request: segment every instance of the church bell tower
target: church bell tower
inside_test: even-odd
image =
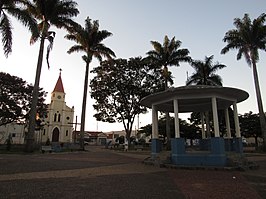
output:
[[[61,74],[61,68],[60,71],[59,76],[53,91],[51,94],[51,102],[48,106],[48,112],[46,120],[45,118],[45,123],[43,135],[42,142],[45,142],[49,137],[49,140],[53,143],[65,143],[72,142],[73,123],[74,111],[74,106],[71,108],[66,105],[65,98],[66,93],[65,93],[62,79]]]

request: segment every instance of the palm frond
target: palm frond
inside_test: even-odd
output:
[[[152,47],[153,45],[153,50],[151,50],[146,53],[148,56],[146,60],[149,60],[151,65],[156,69],[160,67],[164,67],[165,70],[168,66],[179,66],[180,62],[190,62],[191,60],[190,56],[188,56],[189,52],[187,49],[179,49],[182,43],[181,41],[175,39],[175,37],[174,37],[170,40],[167,35],[164,38],[163,44],[158,43],[160,42],[155,41],[151,41]],[[167,85],[167,81],[171,83],[172,79],[171,78],[169,79],[165,79],[165,87],[169,87]],[[164,72],[163,75],[167,74],[168,73]]]
[[[74,45],[66,52],[69,54],[73,53],[74,52],[86,52],[86,48],[85,50],[84,47],[80,45]]]
[[[99,21],[97,20],[91,20],[88,16],[85,20],[85,25],[84,29],[81,25],[76,24],[76,25],[71,27],[69,32],[65,37],[66,39],[74,41],[78,44],[73,46],[68,50],[68,53],[77,52],[81,52],[81,51],[85,52],[87,57],[89,56],[93,56],[99,60],[100,61],[102,61],[102,57],[105,57],[109,59],[112,57],[115,57],[115,53],[112,50],[101,43],[102,41],[112,35],[112,33],[111,33],[106,30],[99,30]]]
[[[151,43],[155,51],[159,53],[163,51],[163,47],[162,46],[159,42],[155,41],[151,41]]]
[[[48,31],[49,37],[48,35],[46,39],[50,42],[49,43],[47,47],[46,62],[47,60],[48,69],[50,69],[49,59],[50,51],[52,50],[53,46],[54,39],[55,35],[55,32],[50,31],[49,33]]]
[[[28,28],[31,32],[34,37],[38,37],[39,33],[37,26],[37,22],[36,21],[30,14],[27,9],[22,9],[14,7],[15,8],[12,8],[8,9],[8,13],[12,16],[14,17],[26,27],[28,27]]]
[[[241,59],[244,54],[245,59],[249,66],[251,66],[252,62],[255,63],[259,61],[259,57],[258,50],[260,49],[265,51],[266,49],[266,26],[264,25],[266,18],[266,14],[264,13],[257,18],[252,21],[251,20],[248,14],[245,14],[243,18],[242,19],[238,18],[234,18],[234,24],[236,28],[237,29],[230,30],[226,32],[223,41],[228,43],[227,44],[221,51],[222,55],[226,53],[230,50],[237,49],[238,51],[237,56],[237,60]]]
[[[2,13],[0,20],[0,30],[2,38],[3,48],[5,56],[8,57],[8,56],[12,51],[12,28],[10,20],[6,14],[4,13]]]
[[[222,79],[219,75],[215,74],[217,70],[226,67],[226,65],[221,64],[218,62],[217,61],[214,65],[213,63],[213,59],[214,57],[213,55],[208,57],[206,56],[204,60],[205,61],[197,60],[193,60],[190,64],[195,70],[195,72],[187,79],[186,84],[189,85],[195,84],[198,85],[217,85],[222,86]]]

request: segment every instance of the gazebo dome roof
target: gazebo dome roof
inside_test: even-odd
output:
[[[150,108],[155,104],[158,111],[174,112],[173,100],[176,99],[178,100],[178,108],[180,113],[185,112],[200,112],[212,110],[211,98],[216,96],[217,104],[217,109],[225,109],[232,105],[234,102],[238,103],[245,100],[250,96],[247,92],[240,89],[229,87],[216,86],[198,85],[192,85],[190,86],[185,86],[170,88],[164,91],[156,93],[150,95],[145,97],[141,100],[141,104],[145,106]]]

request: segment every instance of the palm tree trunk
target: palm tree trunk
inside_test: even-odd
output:
[[[171,138],[170,123],[170,116],[169,112],[164,113],[166,114],[166,137],[167,135],[166,149],[169,150],[171,149]]]
[[[83,98],[82,107],[81,120],[80,137],[80,146],[81,150],[84,150],[84,138],[85,124],[86,110],[87,96],[88,84],[89,68],[89,63],[87,60],[86,65],[85,75],[84,84]]]
[[[257,68],[255,61],[253,61],[253,70],[254,80],[255,88],[257,99],[259,114],[261,129],[263,140],[263,150],[265,150],[266,152],[266,125],[265,114],[263,110],[263,106],[262,101],[260,89],[258,77]]]
[[[207,138],[211,137],[210,128],[210,121],[209,112],[207,112],[209,111],[205,112],[206,127],[206,132]]]
[[[165,112],[165,127],[167,140],[166,145],[166,149],[169,150],[171,149],[171,138],[170,121],[170,116],[169,112]],[[167,65],[166,67],[165,65],[163,69],[164,85],[164,90],[167,90],[168,88],[168,76],[169,74]]]
[[[26,140],[25,151],[28,152],[33,152],[34,150],[34,143],[35,131],[36,115],[37,111],[37,107],[39,92],[39,85],[41,73],[43,57],[44,47],[45,38],[43,37],[41,37],[40,47],[39,52],[37,66],[35,79],[35,83],[33,89],[32,97],[32,101],[31,108],[29,116],[29,127],[28,132],[25,139]]]
[[[167,112],[165,113],[166,117],[166,137],[167,135],[166,149],[169,150],[171,149],[171,138],[170,123],[170,116],[169,112]],[[168,75],[169,75],[168,71],[168,67],[166,66],[164,66],[163,73],[165,80],[165,90],[169,89],[168,88]]]

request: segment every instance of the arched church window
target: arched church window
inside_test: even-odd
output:
[[[57,116],[56,112],[54,115],[54,122],[56,122]]]
[[[66,136],[68,136],[68,130],[66,130]]]
[[[61,116],[62,115],[58,114],[58,122],[60,122]]]

